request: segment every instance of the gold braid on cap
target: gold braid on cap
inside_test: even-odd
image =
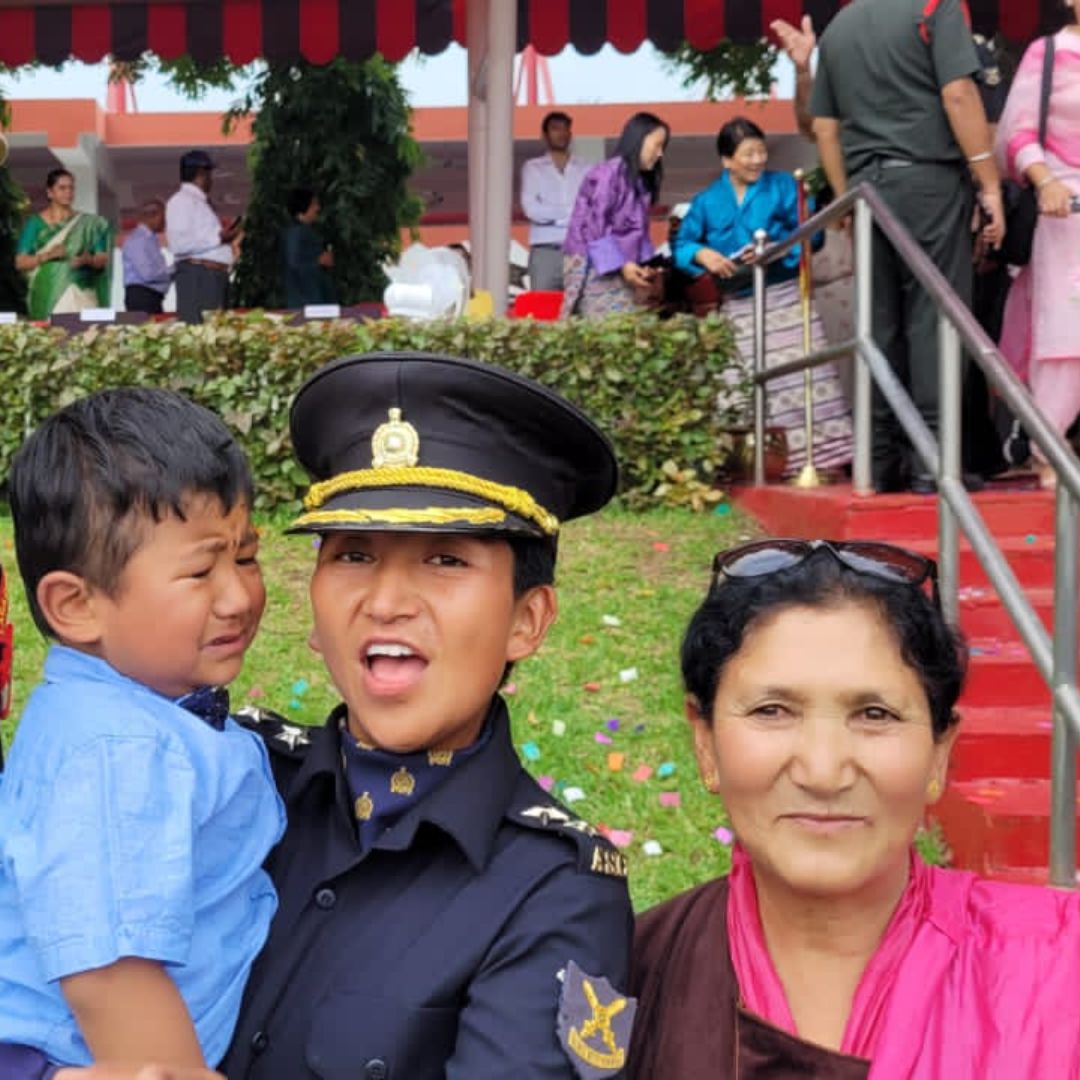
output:
[[[443,508],[407,511],[403,509],[315,512],[333,496],[352,491],[393,487],[424,487],[459,492],[481,498],[536,524],[548,535],[556,535],[560,524],[558,518],[538,504],[527,491],[450,469],[420,466],[390,466],[346,472],[312,485],[303,501],[306,512],[296,521],[297,525],[354,521],[448,524],[455,520],[474,520],[478,524],[497,524],[496,520],[482,510]]]

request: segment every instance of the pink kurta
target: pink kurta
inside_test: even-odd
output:
[[[1080,411],[1080,212],[1063,219],[1041,217],[1036,231],[1031,262],[1017,277],[1007,302],[1001,348],[1018,373],[1028,380],[1037,403],[1060,432],[1066,430]],[[1015,179],[1024,182],[1026,170],[1040,161],[1080,197],[1080,34],[1065,29],[1057,34],[1054,79],[1048,119],[1046,148],[1038,144],[1039,108],[1045,41],[1041,39],[1028,48],[1016,76],[998,129],[997,150],[1002,168]]]

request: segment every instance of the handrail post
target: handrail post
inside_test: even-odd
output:
[[[862,343],[871,338],[873,295],[872,261],[873,217],[871,209],[864,199],[859,198],[855,206],[854,232],[855,304],[855,336],[859,344],[854,359],[854,439],[853,486],[855,494],[868,495],[873,493],[872,465],[872,383],[870,372],[862,356]]]
[[[1056,492],[1053,670],[1053,687],[1077,684],[1078,619],[1077,606],[1078,562],[1077,508],[1071,494],[1063,485],[1059,485]],[[1072,889],[1076,889],[1076,808],[1077,742],[1061,705],[1054,703],[1051,760],[1050,856],[1050,885]]]
[[[754,300],[753,304],[754,354],[753,372],[756,378],[765,371],[766,340],[766,266],[762,258],[767,243],[768,235],[765,230],[758,230],[754,237],[755,261],[753,267]],[[764,382],[755,380],[753,391],[754,429],[754,486],[762,486],[765,482],[765,417],[766,387]]]
[[[940,591],[943,614],[950,625],[957,626],[959,621],[958,599],[959,533],[955,514],[947,498],[942,495],[947,481],[961,482],[962,474],[961,450],[962,440],[962,354],[959,335],[947,315],[940,312],[938,331],[939,375],[939,399],[938,438],[939,446],[938,551]]]

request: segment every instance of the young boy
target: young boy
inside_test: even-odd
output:
[[[625,984],[632,918],[622,857],[597,831],[562,807],[523,770],[513,748],[507,711],[498,691],[510,666],[537,650],[557,612],[553,578],[559,523],[601,508],[615,492],[616,468],[610,444],[588,419],[556,394],[528,380],[486,364],[432,355],[380,354],[342,359],[317,373],[300,389],[290,416],[295,454],[315,480],[295,529],[322,538],[311,584],[314,647],[321,653],[342,700],[323,727],[307,732],[264,716],[256,726],[266,738],[290,816],[287,834],[268,864],[282,899],[269,940],[252,974],[235,1040],[221,1070],[233,1080],[491,1080],[614,1076],[623,1068],[635,1004],[619,991]]]
[[[17,557],[34,621],[52,641],[42,682],[28,699],[0,787],[0,1074],[7,1080],[41,1075],[41,1055],[55,1064],[155,1060],[186,1066],[217,1064],[229,1046],[250,964],[265,940],[277,897],[261,863],[283,830],[284,817],[261,742],[230,719],[224,685],[236,678],[266,602],[250,513],[252,488],[246,461],[223,423],[210,412],[166,390],[118,388],[77,401],[46,420],[19,450],[9,478]]]

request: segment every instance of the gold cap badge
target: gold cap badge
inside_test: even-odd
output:
[[[400,408],[391,408],[388,412],[389,419],[376,429],[372,437],[372,467],[376,469],[400,466],[416,466],[419,455],[419,437],[415,427],[403,420]]]

